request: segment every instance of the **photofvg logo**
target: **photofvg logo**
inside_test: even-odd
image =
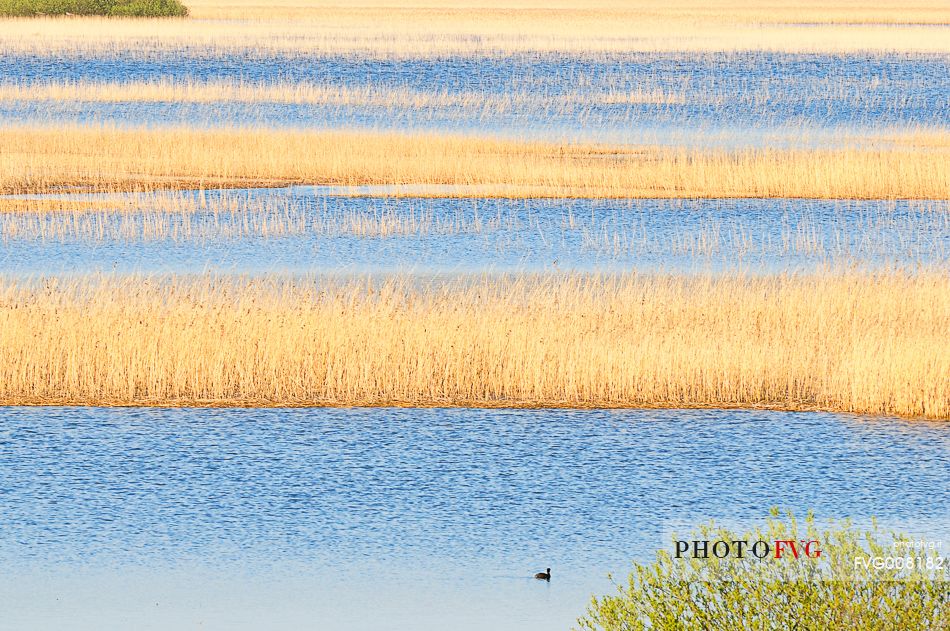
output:
[[[777,539],[772,541],[739,539],[732,540],[720,539],[712,540],[704,539],[682,540],[674,539],[674,557],[678,559],[688,558],[699,559],[742,559],[749,558],[782,560],[787,558],[802,559],[820,559],[822,554],[820,541],[815,539]]]
[[[950,518],[918,519],[911,523],[890,523],[884,526],[872,518],[858,525],[849,519],[819,521],[809,514],[797,521],[793,515],[775,510],[760,522],[745,523],[708,520],[685,524],[681,522],[667,524],[667,530],[660,535],[664,541],[657,548],[657,558],[667,576],[678,581],[757,581],[773,583],[777,581],[804,582],[829,581],[950,583],[950,560],[941,549],[950,535]]]

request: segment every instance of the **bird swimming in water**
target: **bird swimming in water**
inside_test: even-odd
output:
[[[535,579],[550,581],[551,575],[551,568],[546,568],[546,571],[537,573],[534,576]]]

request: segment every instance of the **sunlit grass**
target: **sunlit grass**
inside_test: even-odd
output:
[[[787,0],[766,5],[736,0],[717,0],[712,2],[641,0],[633,2],[582,3],[576,0],[551,4],[525,1],[428,3],[381,2],[347,3],[325,0],[272,3],[208,0],[188,2],[193,19],[140,21],[92,18],[0,20],[0,49],[46,54],[73,50],[96,51],[192,47],[210,50],[293,51],[315,53],[357,53],[373,55],[434,56],[449,54],[506,54],[520,51],[597,53],[623,51],[701,51],[776,50],[794,52],[855,52],[859,51],[948,52],[950,10],[945,3],[929,0],[909,6],[897,1],[869,4],[838,0],[799,2]]]
[[[950,24],[950,8],[937,0],[922,0],[911,5],[895,1],[870,3],[848,0],[779,0],[766,5],[748,0],[489,0],[352,0],[344,5],[336,0],[278,0],[264,5],[258,0],[191,0],[189,4],[196,18],[233,19],[311,19],[328,15],[375,15],[382,11],[398,16],[407,14],[447,20],[458,14],[469,15],[493,14],[517,16],[522,13],[543,18],[554,12],[583,16],[604,14],[688,21],[703,19],[745,23],[880,24]]]
[[[748,277],[616,276],[586,275],[427,279],[419,277],[354,281],[300,278],[142,277],[6,280],[0,286],[0,400],[9,403],[120,404],[384,405],[671,406],[759,406],[948,418],[950,407],[950,277],[942,273],[896,273]]]
[[[61,128],[0,128],[0,193],[26,193],[80,187],[92,190],[268,186],[295,184],[368,185],[414,185],[413,195],[438,196],[553,197],[720,197],[882,199],[950,199],[950,138],[945,134],[927,135],[918,147],[910,136],[902,148],[863,147],[807,150],[749,149],[731,151],[550,143],[448,135],[251,129],[194,130],[189,128],[124,130],[111,128],[69,126]]]

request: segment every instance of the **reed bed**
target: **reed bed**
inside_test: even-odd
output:
[[[415,186],[412,196],[571,197],[665,198],[724,197],[863,199],[950,199],[950,137],[928,135],[927,141],[898,148],[859,148],[800,150],[749,149],[736,151],[565,144],[456,136],[336,131],[283,131],[259,129],[120,129],[100,127],[28,128],[0,128],[0,193],[33,193],[75,188],[91,190],[269,186],[296,184]]]
[[[193,277],[142,277],[46,278],[0,282],[0,401],[9,404],[138,405],[466,405],[491,406],[729,406],[827,410],[947,419],[950,415],[950,282],[947,273],[887,273],[762,276],[546,275],[542,276],[360,279]]]
[[[189,5],[195,18],[236,20],[245,19],[314,19],[329,16],[375,16],[384,10],[387,14],[428,16],[450,19],[458,13],[477,14],[504,14],[517,17],[520,12],[543,16],[555,11],[584,15],[606,14],[689,21],[700,20],[717,20],[734,23],[889,24],[950,24],[950,8],[938,0],[920,0],[911,5],[893,0],[871,3],[854,0],[778,0],[767,5],[749,0],[592,0],[417,0],[409,3],[404,0],[352,0],[344,6],[336,0],[279,0],[263,5],[257,0],[190,0]]]
[[[254,82],[219,79],[202,81],[161,78],[139,81],[94,81],[90,80],[0,83],[0,101],[158,102],[201,103],[267,103],[345,106],[432,108],[463,108],[468,110],[505,111],[518,107],[551,105],[563,108],[576,105],[629,104],[678,105],[686,102],[684,89],[668,90],[655,86],[622,90],[612,89],[599,94],[578,91],[549,94],[529,91],[527,83],[517,92],[496,95],[482,92],[424,91],[403,86],[355,86],[282,81]]]
[[[124,20],[97,18],[0,19],[0,49],[34,54],[196,48],[214,51],[303,52],[313,54],[353,53],[388,56],[434,56],[450,54],[509,54],[515,52],[570,52],[583,54],[632,51],[702,51],[775,50],[793,52],[950,52],[947,35],[950,13],[946,3],[928,0],[909,6],[895,0],[871,4],[839,0],[800,3],[786,0],[765,6],[738,0],[717,0],[710,2],[641,0],[633,2],[582,3],[577,0],[549,5],[525,1],[394,4],[372,2],[343,5],[332,0],[318,0],[271,4],[211,0],[188,3],[193,18],[170,20]]]

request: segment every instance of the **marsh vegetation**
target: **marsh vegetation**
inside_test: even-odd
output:
[[[182,17],[188,15],[188,8],[177,0],[0,0],[0,16],[28,17],[43,16],[98,16],[121,17]]]
[[[288,278],[145,277],[7,281],[0,289],[0,399],[7,403],[161,405],[375,405],[767,407],[828,410],[941,418],[950,414],[950,348],[945,334],[950,306],[950,281],[942,273],[734,277],[559,275],[441,279],[412,278],[334,282]]]
[[[949,15],[943,6],[781,5],[767,12],[734,1],[667,6],[649,1],[546,8],[528,2],[430,8],[290,2],[269,6],[197,1],[188,20],[23,19],[3,23],[0,61],[17,70],[0,84],[0,233],[11,257],[47,266],[65,254],[71,280],[8,262],[1,313],[9,333],[0,346],[7,402],[306,405],[759,406],[945,418],[948,408],[945,349],[950,160],[944,56]],[[253,188],[337,190],[331,197],[252,193]]]
[[[705,515],[757,520],[781,490],[796,510],[864,518],[881,514],[919,534],[947,540],[950,388],[950,11],[945,1],[857,3],[847,0],[779,0],[763,7],[743,0],[495,0],[404,3],[400,0],[191,0],[188,16],[154,19],[130,14],[183,12],[174,1],[0,0],[0,23],[0,443],[0,548],[7,619],[18,628],[188,627],[304,628],[318,620],[327,627],[525,629],[564,628],[632,557],[639,564],[628,586],[593,603],[582,626],[608,629],[733,626],[785,629],[798,616],[825,626],[940,626],[948,603],[934,596],[946,583],[758,581],[740,563],[721,581],[687,582],[665,558],[643,565],[669,520]],[[528,573],[551,565],[555,578],[540,585]],[[848,532],[822,533],[847,547],[857,540]],[[798,536],[773,522],[768,535]]]
[[[149,129],[129,130],[105,127],[23,128],[0,128],[0,191],[8,193],[45,192],[78,187],[88,190],[117,189],[278,186],[301,183],[347,185],[379,184],[432,186],[431,196],[455,196],[459,193],[443,186],[469,186],[467,195],[511,197],[724,198],[732,197],[874,199],[950,199],[950,136],[942,133],[898,137],[900,148],[792,149],[696,150],[659,147],[560,144],[463,136],[337,131]]]
[[[848,522],[820,526],[810,514],[800,521],[791,513],[782,514],[775,508],[764,524],[742,533],[711,522],[682,535],[696,541],[729,542],[794,542],[801,547],[812,541],[821,555],[810,559],[803,554],[761,559],[746,551],[743,558],[696,558],[660,550],[654,563],[636,563],[627,583],[618,586],[618,593],[594,599],[579,628],[589,631],[637,631],[649,629],[678,629],[693,630],[724,627],[777,629],[795,627],[814,630],[838,627],[885,631],[892,628],[950,629],[950,568],[945,567],[937,550],[914,548],[911,536],[885,531],[877,525],[864,530]],[[874,569],[868,560],[896,556],[914,565]]]
[[[363,1],[342,6],[333,0],[297,0],[265,5],[252,1],[191,0],[188,4],[194,19],[162,23],[122,22],[90,18],[79,25],[67,20],[49,20],[31,25],[14,21],[0,24],[0,46],[27,51],[114,50],[149,47],[189,47],[215,51],[240,49],[300,51],[322,54],[355,53],[362,55],[416,56],[553,51],[585,54],[633,50],[686,51],[782,50],[792,52],[948,52],[946,29],[950,15],[945,3],[929,0],[909,6],[895,2],[864,6],[838,1],[780,2],[766,8],[735,0],[666,3],[650,0],[631,2],[604,0],[591,4],[568,1],[552,5],[529,0],[448,3],[439,8],[388,2]],[[207,29],[204,19],[218,20],[214,29]]]

